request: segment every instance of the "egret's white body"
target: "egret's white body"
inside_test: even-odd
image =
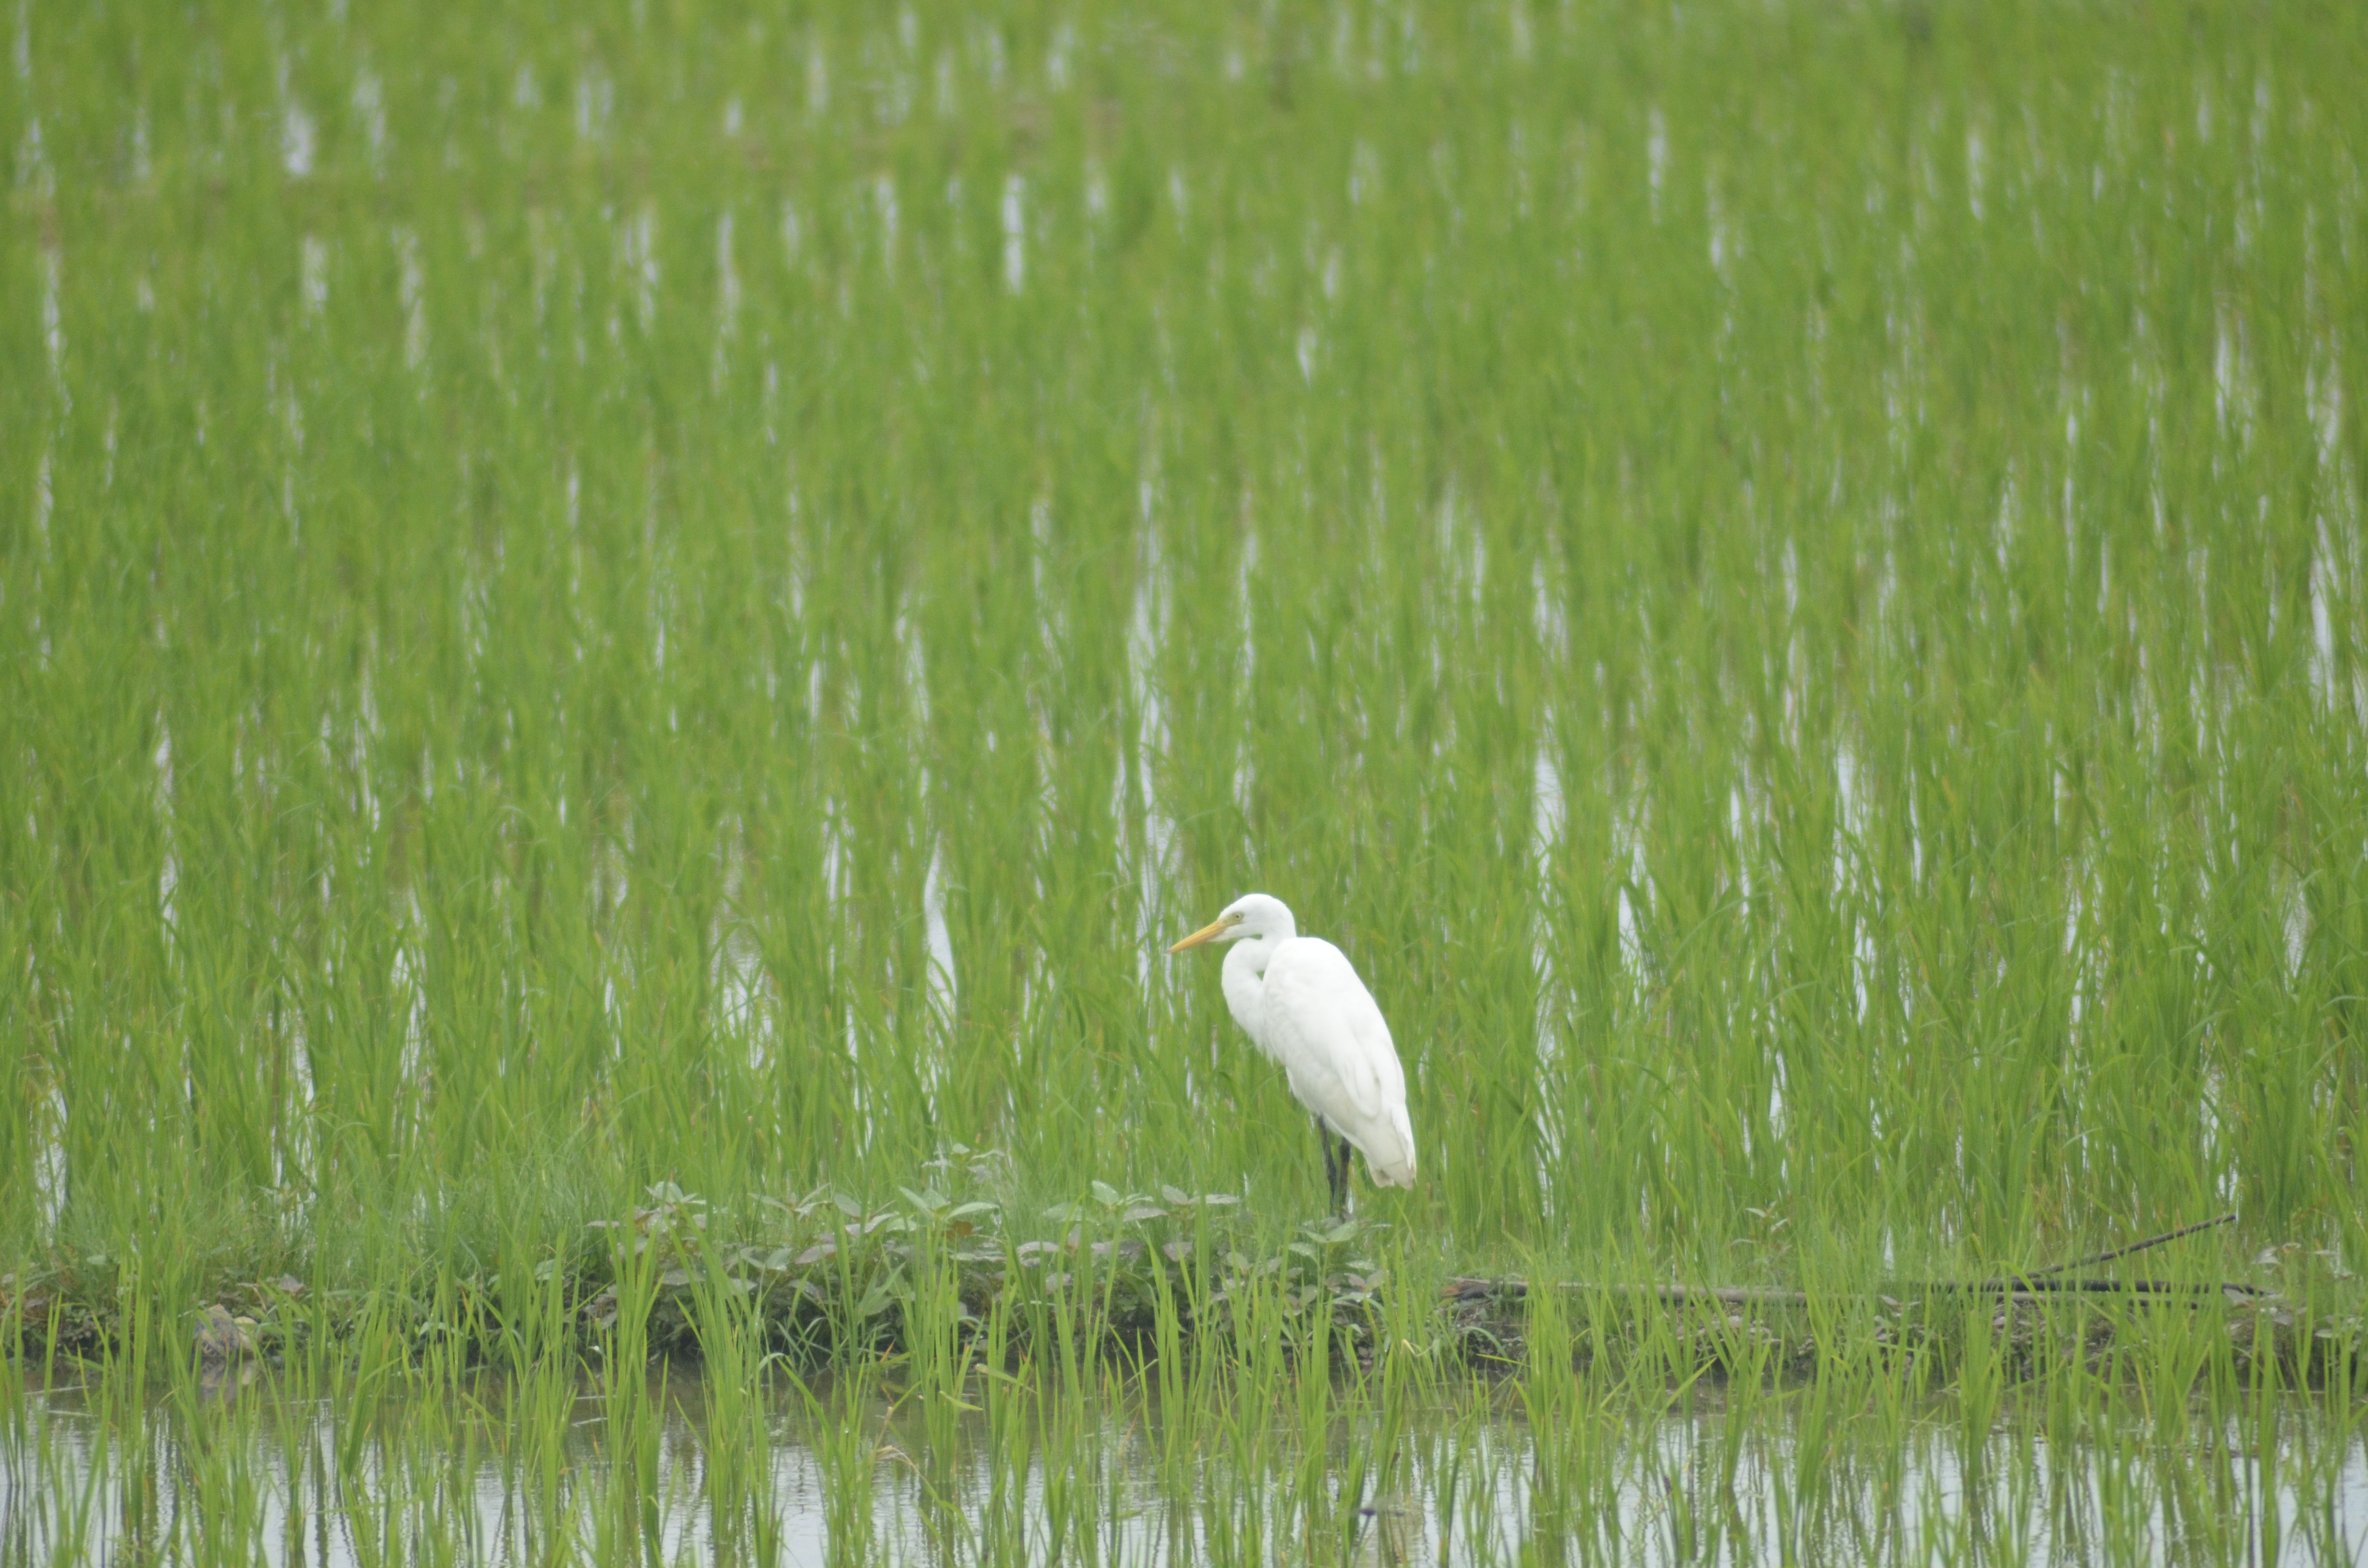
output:
[[[1417,1163],[1403,1070],[1383,1016],[1345,954],[1326,939],[1298,936],[1292,912],[1276,898],[1254,893],[1235,901],[1210,926],[1175,945],[1171,953],[1206,942],[1230,943],[1222,971],[1223,991],[1232,1016],[1260,1051],[1282,1065],[1292,1093],[1326,1129],[1360,1151],[1376,1185],[1413,1187]]]

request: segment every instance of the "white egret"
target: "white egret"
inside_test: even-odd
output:
[[[1233,944],[1222,968],[1222,986],[1231,1015],[1262,1052],[1283,1065],[1291,1092],[1315,1117],[1334,1211],[1346,1208],[1351,1145],[1362,1153],[1375,1184],[1412,1187],[1417,1167],[1403,1071],[1387,1024],[1348,958],[1328,940],[1297,936],[1293,915],[1278,898],[1252,892],[1229,904],[1212,924],[1172,945],[1171,955],[1211,942]]]

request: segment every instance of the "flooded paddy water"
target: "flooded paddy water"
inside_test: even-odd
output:
[[[1804,1388],[1751,1396],[1748,1414],[1714,1387],[1671,1393],[1657,1409],[1587,1409],[1541,1431],[1516,1384],[1343,1390],[1315,1421],[1293,1403],[1169,1415],[1154,1380],[1114,1376],[1088,1387],[984,1377],[939,1394],[771,1378],[721,1403],[694,1364],[655,1367],[621,1415],[597,1381],[552,1392],[485,1377],[436,1395],[384,1393],[370,1403],[297,1389],[258,1366],[199,1389],[192,1399],[109,1410],[72,1383],[34,1391],[0,1423],[0,1563],[211,1560],[337,1565],[400,1561],[969,1564],[973,1562],[1748,1563],[1776,1562],[2352,1562],[2368,1550],[2368,1438],[2304,1396],[2280,1395],[2227,1422],[2172,1423],[2132,1406],[2066,1425],[2040,1402],[2011,1402],[1992,1426],[1969,1429],[1944,1405],[1839,1422]]]

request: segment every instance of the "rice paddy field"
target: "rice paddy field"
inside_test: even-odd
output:
[[[2368,14],[2348,5],[1597,3],[933,6],[17,4],[0,97],[0,1562],[2356,1562],[2367,1550],[2368,463]],[[1224,1013],[1212,962],[1163,949],[1255,888],[1349,953],[1389,1017],[1408,1074],[1421,1179],[1335,1221],[1307,1117]],[[2083,1272],[2115,1289],[2017,1291],[2013,1278],[2227,1213],[2234,1221]]]

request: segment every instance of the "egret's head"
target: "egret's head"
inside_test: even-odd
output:
[[[1278,899],[1259,892],[1243,896],[1225,908],[1212,923],[1173,945],[1168,950],[1172,955],[1211,942],[1224,943],[1245,939],[1265,939],[1286,940],[1295,936],[1295,925],[1290,910]]]

